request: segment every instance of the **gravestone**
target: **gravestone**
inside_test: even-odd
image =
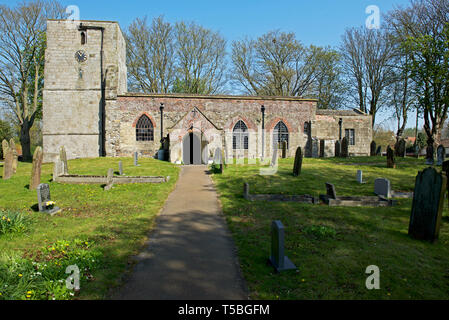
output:
[[[134,166],[139,166],[138,161],[138,152],[134,152]]]
[[[278,150],[276,146],[274,146],[272,157],[272,160],[270,166],[273,167],[277,166],[278,162]]]
[[[319,156],[320,158],[324,158],[325,154],[325,140],[320,140]]]
[[[285,159],[287,155],[287,143],[286,141],[282,141],[282,158]]]
[[[271,231],[271,254],[269,260],[276,270],[278,272],[289,270],[296,270],[296,267],[285,254],[284,248],[285,240],[285,230],[283,225],[280,220],[276,220],[272,222]]]
[[[429,167],[419,172],[416,178],[412,208],[409,226],[409,235],[416,239],[433,241],[438,238],[442,216],[444,196],[446,190],[447,180],[446,176],[439,173],[433,168]]]
[[[249,188],[249,184],[245,182],[244,185],[244,192],[243,197],[248,200],[250,199]]]
[[[312,158],[318,158],[319,156],[319,140],[315,138],[312,138]]]
[[[391,189],[391,184],[389,180],[384,178],[379,178],[374,181],[374,194],[382,196],[386,198],[391,198],[392,194]]]
[[[122,161],[119,161],[119,165],[118,163],[119,167],[119,175],[123,175],[123,165]]]
[[[9,146],[13,153],[13,158],[12,169],[14,175],[17,171],[18,161],[18,155],[16,147],[14,140],[11,137]]]
[[[349,149],[348,140],[345,136],[342,140],[341,147],[341,157],[347,158],[349,155]]]
[[[37,188],[36,187],[37,192],[38,204],[39,212],[47,213],[51,215],[53,215],[60,211],[60,208],[56,206],[47,204],[51,201],[50,193],[50,189],[48,184],[39,184]]]
[[[294,176],[299,176],[301,172],[303,158],[302,151],[301,147],[298,147],[296,151],[294,164],[293,173]]]
[[[341,157],[341,143],[340,141],[336,141],[335,146],[335,157]]]
[[[5,153],[8,148],[9,148],[9,144],[7,140],[3,139],[2,142],[2,147],[3,159],[5,159]]]
[[[398,140],[395,146],[395,155],[399,157],[405,157],[406,153],[406,143],[404,139],[402,138],[399,140]]]
[[[376,156],[380,156],[381,154],[381,146],[378,146],[376,152]]]
[[[219,165],[219,173],[222,173],[223,171],[222,154],[221,148],[217,147],[215,150],[214,158],[213,162],[215,165]]]
[[[113,180],[114,170],[111,168],[109,169],[108,170],[106,184],[106,186],[104,188],[105,191],[112,189],[113,185]]]
[[[434,149],[432,145],[428,145],[426,149],[426,165],[434,165]]]
[[[370,156],[375,156],[376,154],[376,142],[373,140],[370,145]]]
[[[61,162],[60,166],[61,165],[60,169],[62,170],[62,174],[65,175],[69,174],[68,173],[68,164],[66,151],[64,146],[61,146],[59,152],[59,161]]]
[[[358,170],[357,173],[357,181],[359,184],[363,184],[364,183],[363,180],[363,174],[362,170]]]
[[[2,146],[3,148],[4,163],[3,164],[3,179],[6,180],[10,179],[13,175],[13,164],[14,158],[13,151],[9,148],[9,144],[7,147],[7,143],[6,141],[6,145]]]
[[[335,188],[333,184],[325,182],[326,188],[326,192],[327,196],[331,199],[335,199],[337,198]]]
[[[437,149],[437,160],[436,165],[441,166],[442,166],[443,163],[445,158],[445,147],[443,145],[439,145]]]
[[[42,148],[38,146],[35,151],[33,155],[32,168],[29,189],[32,190],[36,189],[40,184],[41,172],[42,163],[43,159],[43,155]]]
[[[444,161],[442,167],[442,173],[445,174],[447,179],[446,178],[447,183],[446,188],[448,191],[448,205],[449,203],[449,159],[448,161]]]
[[[396,166],[395,164],[394,153],[393,149],[389,146],[387,148],[387,168],[395,168]]]

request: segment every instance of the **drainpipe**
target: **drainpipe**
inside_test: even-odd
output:
[[[343,122],[342,118],[339,118],[339,141],[341,141],[342,137],[342,120]]]
[[[105,90],[104,67],[104,49],[103,51],[104,43],[104,27],[94,26],[85,26],[81,22],[78,29],[79,31],[96,30],[101,30],[101,36],[100,59],[100,64],[101,76],[100,80],[101,86],[101,91],[100,116],[100,148],[99,153],[102,157],[106,156],[105,147],[105,109],[106,101]]]
[[[163,140],[163,115],[164,105],[162,102],[160,105],[161,118],[160,122],[161,120],[161,139],[160,141],[162,144]]]
[[[265,109],[264,105],[261,106],[262,118],[262,161],[264,158],[264,121]]]

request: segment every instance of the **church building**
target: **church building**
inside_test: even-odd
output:
[[[223,150],[226,159],[239,158],[257,159],[271,157],[274,149],[285,143],[287,147],[287,156],[293,157],[299,145],[307,157],[334,157],[336,142],[346,136],[350,155],[369,155],[372,138],[371,116],[357,110],[318,110],[316,100],[296,97],[278,97],[170,94],[144,94],[127,92],[126,44],[118,22],[49,20],[47,24],[47,48],[45,54],[45,84],[43,96],[43,145],[45,162],[52,162],[58,154],[60,146],[65,146],[69,159],[105,156],[110,157],[129,157],[136,151],[142,156],[163,158],[175,163],[192,164],[206,164],[212,162],[216,150]]]

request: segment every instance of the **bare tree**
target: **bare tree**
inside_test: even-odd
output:
[[[204,94],[211,94],[223,92],[225,83],[225,76],[226,64],[225,60],[226,54],[226,41],[219,33],[202,27],[194,23],[187,24],[183,22],[176,23],[176,56],[177,78],[172,91],[177,92]]]
[[[347,82],[351,90],[354,101],[358,104],[361,111],[368,113],[372,116],[373,126],[375,122],[376,115],[386,98],[386,88],[390,83],[392,79],[392,59],[394,55],[393,47],[393,43],[389,38],[387,33],[382,30],[368,29],[364,27],[347,29],[343,36],[340,48],[343,64],[343,68],[347,78]]]
[[[164,22],[163,17],[159,16],[152,21],[151,25],[148,25],[147,18],[138,18],[133,21],[129,27],[126,34],[127,46],[127,63],[129,78],[129,86],[132,91],[141,91],[147,93],[166,93],[170,91],[175,79],[175,36],[174,29],[168,22]]]
[[[0,98],[4,105],[12,111],[16,118],[20,127],[20,141],[22,146],[23,158],[27,160],[31,159],[30,142],[30,130],[42,109],[43,71],[44,63],[46,20],[50,18],[61,18],[65,12],[62,7],[57,1],[47,1],[35,0],[28,2],[22,2],[15,9],[4,5],[0,6],[0,59]]]
[[[240,84],[248,94],[257,95],[286,96],[302,96],[310,91],[312,86],[317,78],[319,70],[319,58],[322,54],[323,50],[319,47],[313,46],[306,48],[297,40],[294,33],[286,33],[275,30],[267,33],[263,35],[256,40],[246,39],[233,42],[232,49],[232,59],[233,65],[232,76],[233,80]]]

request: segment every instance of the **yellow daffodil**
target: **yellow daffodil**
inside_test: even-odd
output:
[[[24,275],[20,274],[17,276],[21,277]]]
[[[32,294],[32,291],[28,291],[27,294]]]

